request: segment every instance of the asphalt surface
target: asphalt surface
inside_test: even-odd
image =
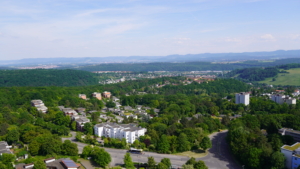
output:
[[[229,147],[225,139],[227,134],[227,130],[222,132],[214,133],[209,136],[212,141],[212,148],[208,150],[209,152],[207,156],[196,159],[201,160],[205,162],[209,169],[241,169],[242,167],[235,162],[231,154],[230,155]],[[132,160],[135,162],[143,163],[147,163],[148,157],[153,156],[156,162],[160,162],[162,158],[170,158],[172,165],[182,166],[189,158],[185,156],[172,155],[168,154],[161,154],[150,152],[144,152],[144,155],[136,154],[131,154]],[[108,148],[103,148],[111,155],[112,159],[110,165],[113,166],[123,164],[123,159],[125,154],[127,150]],[[75,137],[77,132],[71,132],[72,137],[66,138],[62,138],[62,140],[70,140],[78,145],[79,154],[82,153],[83,147],[87,145],[83,143],[77,142]]]

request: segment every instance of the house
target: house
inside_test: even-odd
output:
[[[91,120],[85,117],[81,116],[79,118],[75,119],[76,123],[76,127],[78,131],[83,131],[83,128],[85,123],[89,123],[90,121]]]
[[[136,108],[137,110],[141,110],[143,106],[141,105],[137,105]]]
[[[158,109],[154,109],[155,114],[156,113],[159,113],[161,111]]]
[[[250,93],[246,92],[242,92],[240,93],[236,93],[235,96],[235,103],[238,104],[243,104],[247,106],[247,104],[248,106],[250,101],[249,96],[250,98]]]
[[[102,99],[101,93],[94,92],[93,94],[92,92],[92,97],[93,97],[99,100],[103,100]]]
[[[300,143],[298,142],[290,146],[288,145],[283,145],[281,148],[281,153],[283,153],[285,157],[285,167],[289,169],[297,169],[300,164]]]
[[[278,133],[282,135],[288,135],[293,137],[296,142],[300,142],[300,131],[295,130],[287,128],[282,128],[278,130]]]
[[[133,111],[133,108],[130,106],[124,106],[124,108],[123,106],[124,110],[131,111]]]
[[[121,138],[125,138],[127,143],[132,143],[141,136],[144,136],[146,131],[146,129],[145,128],[137,127],[133,124],[125,124],[107,123],[102,123],[94,126],[94,132],[96,136],[100,137],[104,136],[105,137],[123,139]]]
[[[116,106],[115,107],[119,109],[122,105],[118,102],[114,102]]]
[[[106,98],[110,98],[111,97],[111,93],[106,91],[102,93],[103,97]]]
[[[10,147],[6,141],[0,141],[0,155],[4,154],[2,153],[13,154],[10,149],[11,148],[13,147],[11,145]]]
[[[112,99],[115,103],[116,102],[120,101],[120,99],[114,96],[113,95]]]
[[[288,104],[296,104],[296,99],[292,98],[287,95],[277,94],[273,95],[271,95],[271,100],[279,104],[287,103]]]
[[[80,168],[80,164],[76,164],[74,161],[67,158],[68,159],[60,159],[56,160],[55,158],[48,158],[50,159],[45,159],[44,162],[46,164],[46,168],[49,169],[78,169]],[[17,164],[15,168],[18,169],[32,169],[34,167],[34,163],[29,164],[19,163],[21,164]]]
[[[74,110],[71,108],[63,108],[62,110],[66,116],[72,116],[70,117],[75,116],[79,114]]]
[[[86,100],[87,99],[85,94],[79,94],[79,98]]]
[[[37,108],[38,111],[44,113],[45,113],[49,110],[48,109],[45,105],[42,100],[32,100],[31,103],[32,106]]]
[[[85,113],[86,109],[87,108],[80,108],[82,107],[78,108],[77,107],[76,111],[81,114],[81,113]]]

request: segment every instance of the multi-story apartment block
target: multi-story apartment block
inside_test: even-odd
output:
[[[240,92],[242,93],[236,93],[235,96],[235,102],[236,104],[240,104],[249,105],[250,101],[249,96],[250,98],[250,93],[244,92]]]
[[[290,97],[285,95],[279,94],[274,94],[276,95],[271,95],[271,100],[279,104],[287,103],[288,104],[296,104],[296,99]]]
[[[146,129],[144,128],[136,127],[135,125],[131,124],[125,124],[107,123],[102,123],[94,126],[94,131],[95,135],[100,137],[104,136],[105,137],[116,138],[120,139],[125,138],[127,143],[132,143],[141,136],[144,136],[146,131]]]
[[[289,169],[297,169],[300,164],[300,143],[298,142],[290,146],[289,145],[285,145],[281,147],[281,153],[283,153],[286,159],[285,162],[285,167]]]
[[[110,98],[111,96],[111,92],[108,92],[106,91],[102,93],[103,97],[106,98]]]
[[[102,100],[102,98],[101,93],[94,92],[93,94],[92,92],[92,97],[99,99],[97,100]]]
[[[43,113],[45,113],[49,110],[48,109],[45,105],[42,100],[32,100],[31,103],[32,106],[37,108],[37,110]]]
[[[87,98],[85,94],[79,94],[79,98],[86,100]]]

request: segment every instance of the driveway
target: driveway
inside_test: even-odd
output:
[[[201,160],[205,162],[209,169],[241,169],[241,166],[237,165],[229,151],[229,147],[225,139],[227,134],[227,130],[222,132],[214,133],[209,136],[212,141],[212,148],[208,150],[209,152],[207,156],[196,159]],[[185,156],[181,156],[168,154],[160,154],[152,152],[146,152],[142,155],[136,154],[131,154],[132,160],[135,162],[143,163],[147,163],[148,159],[150,156],[154,157],[155,161],[158,162],[163,158],[170,158],[172,165],[182,166],[189,158]],[[127,151],[122,149],[104,148],[111,155],[112,159],[110,165],[113,166],[120,164],[123,164],[123,160],[124,156]],[[72,137],[66,138],[62,138],[62,140],[70,140],[78,145],[79,154],[82,153],[83,147],[88,144],[77,142],[75,137],[77,132],[71,132]]]

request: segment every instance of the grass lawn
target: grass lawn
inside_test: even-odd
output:
[[[173,154],[175,155],[186,156],[190,158],[192,157],[197,158],[203,157],[207,155],[209,153],[206,151],[204,151],[200,149],[196,150],[190,151],[188,151],[180,153]]]
[[[296,68],[294,69],[286,70],[289,72],[288,74],[284,73],[279,73],[277,77],[275,79],[277,80],[273,81],[271,80],[274,78],[268,78],[263,81],[259,81],[259,83],[265,83],[271,85],[291,85],[300,86],[300,68]]]

